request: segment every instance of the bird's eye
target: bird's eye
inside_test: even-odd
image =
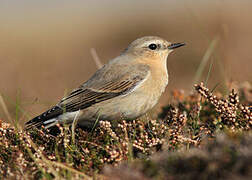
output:
[[[157,45],[155,44],[151,44],[147,47],[149,47],[149,49],[153,50],[157,49]]]

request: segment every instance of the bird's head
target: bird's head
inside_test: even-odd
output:
[[[171,43],[159,37],[155,36],[144,36],[146,37],[139,38],[132,42],[124,52],[125,53],[129,53],[138,56],[152,58],[154,59],[158,58],[166,60],[168,55],[175,49],[177,48],[185,45],[185,43]]]

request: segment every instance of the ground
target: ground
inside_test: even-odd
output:
[[[251,179],[252,175],[252,139],[251,86],[237,85],[235,89],[230,88],[228,95],[210,90],[202,83],[194,86],[196,92],[186,95],[180,90],[173,91],[173,97],[169,105],[165,106],[157,117],[151,113],[133,121],[120,120],[116,122],[100,121],[98,127],[88,131],[79,128],[73,129],[63,125],[58,125],[58,135],[52,135],[45,129],[33,129],[28,131],[22,130],[18,123],[11,124],[0,122],[0,178],[31,179],[89,179],[93,178],[102,179],[198,179]]]

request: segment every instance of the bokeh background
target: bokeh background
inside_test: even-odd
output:
[[[188,94],[191,90],[196,78],[205,81],[208,75],[208,84],[210,88],[218,84],[218,88],[224,88],[227,82],[232,80],[242,82],[252,80],[252,1],[248,0],[237,1],[233,0],[158,0],[154,1],[148,0],[131,1],[115,0],[100,1],[96,0],[75,0],[71,1],[65,0],[21,0],[0,0],[0,91],[11,115],[14,119],[16,111],[22,110],[20,121],[25,120],[40,113],[59,101],[65,93],[78,86],[90,77],[97,69],[90,52],[91,47],[95,49],[100,59],[103,63],[116,56],[132,41],[141,36],[152,35],[160,36],[172,42],[186,42],[187,46],[179,49],[169,57],[168,66],[170,77],[170,82],[159,106],[167,104],[170,92],[174,89],[184,89]],[[202,75],[198,77],[196,73],[202,61],[207,61]],[[0,109],[0,119],[7,119],[1,107]]]

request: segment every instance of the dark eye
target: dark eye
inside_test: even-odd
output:
[[[155,44],[151,44],[147,47],[149,47],[149,49],[153,50],[157,49],[157,45]]]

